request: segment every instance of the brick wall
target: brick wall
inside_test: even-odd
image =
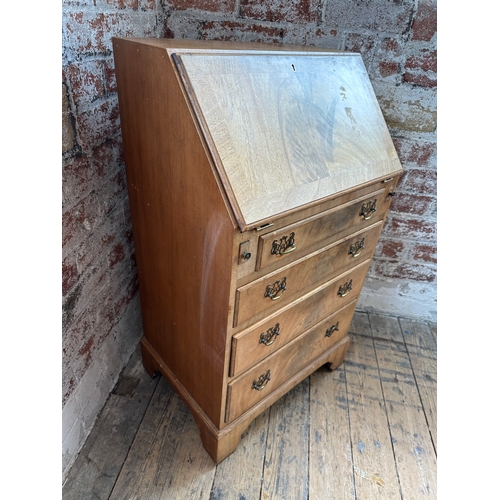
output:
[[[141,334],[141,318],[121,141],[116,86],[114,79],[111,36],[125,36],[212,39],[308,44],[361,53],[405,170],[359,303],[361,309],[436,320],[436,0],[63,0],[62,128],[63,184],[63,343],[63,477],[91,429],[96,417]]]
[[[113,66],[111,39],[112,35],[155,37],[163,35],[162,10],[155,0],[63,0],[62,131],[63,181],[62,238],[63,246],[62,278],[63,306],[62,374],[63,432],[63,477],[90,431],[120,372],[136,346],[141,334],[141,317],[138,288],[120,133],[119,114]]]

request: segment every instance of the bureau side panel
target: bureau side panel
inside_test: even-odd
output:
[[[232,242],[235,226],[230,216],[171,63],[164,49],[114,38],[114,51],[126,169],[143,314],[144,335],[174,375],[213,422],[217,424],[220,419],[223,389],[227,323],[231,276]]]

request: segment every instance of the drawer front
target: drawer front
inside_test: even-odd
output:
[[[339,284],[335,281],[322,286],[319,290],[309,294],[303,299],[269,318],[259,324],[233,336],[230,375],[232,377],[238,376],[249,368],[275,352],[306,330],[312,327],[335,310],[335,305],[342,299],[338,294]],[[341,325],[350,321],[356,305],[357,296],[349,295],[350,302],[335,313]]]
[[[289,343],[281,349],[259,363],[228,385],[228,402],[227,421],[233,420],[249,409],[267,396],[328,349],[332,348],[338,342],[347,335],[352,315],[355,307],[349,309],[350,317],[345,317],[341,315],[333,314]]]
[[[298,223],[290,225],[279,230],[263,235],[259,239],[258,255],[256,265],[257,270],[280,261],[285,264],[294,260],[296,254],[303,254],[307,249],[316,247],[323,242],[332,241],[346,235],[346,232],[350,233],[361,230],[384,218],[390,203],[390,197],[386,196],[386,192],[384,188],[372,194],[306,219]]]
[[[380,221],[368,229],[357,233],[348,238],[339,241],[293,263],[237,289],[236,294],[236,306],[233,325],[236,326],[252,318],[258,319],[259,315],[269,314],[290,303],[309,291],[355,265],[360,259],[364,260],[371,257],[379,237],[384,222]]]

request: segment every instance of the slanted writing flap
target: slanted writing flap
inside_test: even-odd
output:
[[[358,54],[338,53],[298,54],[261,53],[236,51],[224,53],[177,53],[174,57],[212,153],[240,227],[245,229],[260,221],[287,212],[373,180],[399,172],[401,166],[361,58]]]

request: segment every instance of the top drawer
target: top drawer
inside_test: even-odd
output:
[[[264,235],[259,238],[256,270],[269,266],[279,261],[283,264],[290,262],[310,249],[316,248],[346,234],[355,232],[383,219],[390,204],[390,199],[384,188],[361,198],[287,226],[275,231]]]

